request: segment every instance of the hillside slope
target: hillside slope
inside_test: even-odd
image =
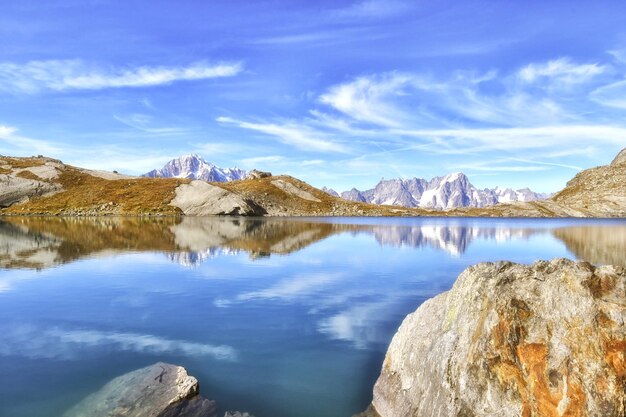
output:
[[[582,171],[567,183],[566,187],[547,200],[521,203],[501,204],[492,207],[450,210],[449,215],[491,217],[626,217],[626,149],[623,149],[609,165],[592,168]]]
[[[198,215],[297,216],[312,215],[327,216],[338,215],[351,216],[362,215],[369,216],[418,215],[427,213],[413,209],[380,206],[350,202],[328,194],[290,176],[273,176],[228,182],[210,183],[205,181],[176,178],[159,178],[131,177],[112,173],[87,170],[64,164],[58,160],[42,157],[17,158],[0,156],[0,215],[54,215],[77,216],[104,215]]]
[[[165,178],[130,177],[112,173],[82,169],[64,164],[60,161],[43,157],[20,158],[0,157],[0,215],[239,215],[254,216],[465,216],[488,217],[626,217],[626,152],[622,151],[611,164],[582,171],[571,180],[564,189],[547,200],[541,201],[507,203],[483,208],[460,208],[448,210],[423,209],[349,201],[332,195],[290,176],[259,176],[237,181],[212,183],[200,180]]]

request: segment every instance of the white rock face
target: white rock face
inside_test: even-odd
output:
[[[0,208],[4,207],[8,207],[14,204],[22,203],[28,201],[30,198],[35,197],[51,195],[62,190],[60,185],[49,181],[24,178],[17,175],[18,171],[8,174],[0,174]],[[41,169],[37,171],[41,173]]]
[[[519,201],[533,201],[548,198],[546,194],[536,193],[527,188],[518,190],[494,188],[481,190],[472,185],[466,175],[462,173],[455,173],[440,177],[436,177],[428,181],[419,178],[382,180],[372,189],[364,191],[360,191],[356,189],[341,193],[341,197],[347,200],[389,205],[438,209],[449,209],[461,207],[483,207],[499,203]]]
[[[169,204],[181,209],[185,215],[199,216],[218,215],[257,215],[264,214],[259,209],[239,195],[235,193],[199,180],[195,180],[188,184],[183,184],[176,188],[176,196]]]
[[[162,169],[154,170],[143,175],[147,177],[181,178],[194,179],[215,182],[225,182],[244,179],[248,175],[246,171],[236,168],[221,168],[207,162],[200,156],[196,154],[191,154],[169,161]]]
[[[626,269],[614,266],[593,267],[590,263],[556,259],[549,262],[540,261],[531,266],[503,262],[478,264],[467,269],[459,277],[451,290],[427,301],[405,319],[391,343],[374,390],[374,399],[368,415],[384,417],[457,417],[461,416],[484,417],[508,416],[517,417],[601,416],[618,417],[626,415],[626,392],[624,388],[626,369]]]
[[[310,193],[297,187],[293,184],[283,180],[279,179],[270,182],[275,186],[288,193],[300,198],[311,201],[316,202],[321,202],[321,200],[317,198]]]

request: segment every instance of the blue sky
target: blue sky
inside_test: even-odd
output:
[[[0,8],[0,155],[46,154],[78,166],[141,174],[183,154],[198,153],[217,165],[260,169],[293,175],[318,186],[371,188],[381,177],[430,177],[463,170],[476,186],[530,187],[538,191],[557,191],[581,169],[608,163],[626,142],[626,3],[622,1],[432,1],[374,0],[352,1],[252,1],[64,0],[50,1],[4,0]]]

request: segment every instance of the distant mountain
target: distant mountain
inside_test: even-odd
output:
[[[321,190],[330,195],[336,197],[340,197],[339,193],[334,190],[335,189],[324,187],[322,187]]]
[[[527,188],[518,190],[497,188],[493,189],[479,189],[472,185],[466,175],[462,173],[454,173],[445,176],[433,178],[429,181],[417,178],[382,180],[372,189],[361,191],[354,188],[349,191],[341,192],[341,197],[347,200],[379,204],[438,209],[449,209],[461,207],[483,207],[499,203],[520,202],[525,202],[546,199],[549,195],[534,192]]]
[[[170,161],[161,169],[157,169],[149,172],[143,175],[144,177],[159,178],[181,178],[196,179],[214,182],[225,182],[243,179],[249,174],[245,171],[237,168],[221,168],[206,161],[200,156],[196,154],[190,154]]]

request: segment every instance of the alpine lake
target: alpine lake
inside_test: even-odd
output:
[[[626,266],[626,220],[427,218],[148,218],[77,218],[9,217],[0,221],[0,417],[62,417],[65,411],[118,375],[161,361],[182,365],[199,380],[203,397],[216,400],[221,411],[231,409],[247,411],[258,417],[348,417],[367,408],[389,342],[404,317],[427,299],[451,288],[460,272],[474,263],[504,260],[523,263],[559,257]]]

